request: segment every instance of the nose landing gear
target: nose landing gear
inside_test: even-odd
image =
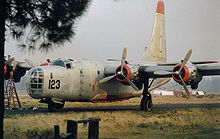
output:
[[[64,107],[64,103],[60,104],[62,103],[54,103],[53,101],[49,101],[48,104],[48,110],[51,112],[55,112],[55,111],[63,108]]]

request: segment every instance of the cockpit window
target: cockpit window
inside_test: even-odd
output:
[[[66,63],[66,68],[69,69],[71,68],[71,63]]]
[[[68,69],[72,68],[72,61],[74,61],[70,59],[67,59],[63,60],[55,60],[50,64],[53,65],[65,67]]]
[[[52,65],[61,66],[65,67],[65,65],[63,61],[61,60],[55,60],[50,64]]]

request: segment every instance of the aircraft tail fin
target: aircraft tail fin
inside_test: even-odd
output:
[[[152,36],[150,42],[148,46],[145,50],[144,55],[138,60],[142,61],[145,61],[161,63],[165,63],[166,61],[166,46],[165,29],[165,24],[164,7],[164,2],[161,0],[159,0],[158,5],[157,3],[157,8],[156,13],[154,25]]]

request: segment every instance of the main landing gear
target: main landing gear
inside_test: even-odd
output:
[[[141,110],[148,111],[150,112],[152,109],[153,104],[152,103],[152,98],[150,93],[147,94],[142,96],[144,97],[141,99],[141,102],[140,106]]]
[[[144,88],[142,96],[143,94],[143,99],[142,97],[140,106],[141,110],[145,111],[149,111],[149,113],[152,109],[153,104],[152,103],[152,97],[148,90],[149,86],[148,87],[148,82],[146,83],[144,83]]]

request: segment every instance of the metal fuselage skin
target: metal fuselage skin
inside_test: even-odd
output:
[[[105,77],[104,73],[104,69],[108,66],[108,63],[103,63],[87,61],[72,61],[63,65],[65,66],[50,65],[52,66],[42,66],[36,67],[30,70],[28,74],[27,81],[27,90],[29,95],[34,98],[39,99],[45,98],[49,99],[53,99],[57,101],[85,101],[89,102],[90,101],[94,102],[99,101],[111,101],[127,99],[141,95],[141,91],[137,92],[131,87],[123,84],[119,82],[114,79],[113,80],[103,84],[99,84],[99,80]]]

